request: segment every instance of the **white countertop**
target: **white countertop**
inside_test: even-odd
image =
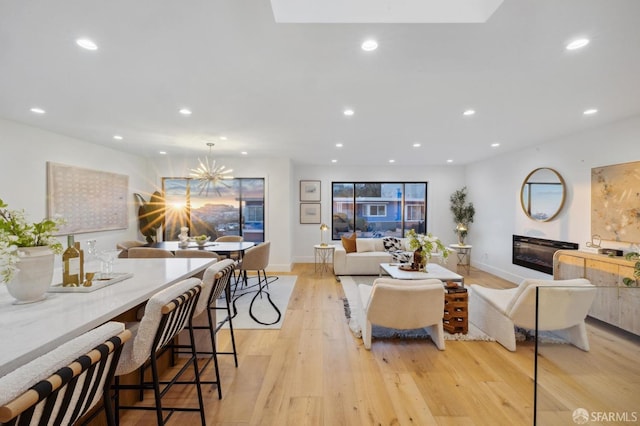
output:
[[[114,264],[114,272],[133,272],[133,277],[89,293],[48,293],[43,301],[30,304],[18,305],[13,304],[14,300],[8,293],[5,285],[0,285],[0,339],[2,343],[0,351],[0,377],[5,374],[45,353],[63,343],[123,313],[147,300],[158,291],[202,271],[215,262],[215,259],[201,258],[171,258],[167,259],[117,259]],[[61,271],[55,271],[54,282],[56,276]]]

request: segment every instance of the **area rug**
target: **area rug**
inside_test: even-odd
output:
[[[357,319],[359,310],[363,309],[360,300],[358,289],[358,284],[363,284],[372,285],[373,281],[379,277],[373,276],[340,276],[340,280],[346,297],[344,301],[345,307],[345,315],[349,322],[349,326],[355,337],[361,338],[361,329]],[[377,338],[427,339],[431,339],[426,328],[410,330],[403,330],[391,329],[374,325],[372,327],[372,337]],[[459,333],[454,334],[448,333],[445,329],[444,336],[444,340],[485,341],[496,341],[470,322],[467,335]]]
[[[268,285],[262,284],[260,289],[257,284],[257,277],[249,277],[247,285],[243,286],[239,284],[232,296],[232,320],[234,329],[280,329],[284,320],[290,298],[298,276],[267,276]],[[218,306],[225,307],[227,302],[223,298],[217,301]],[[226,322],[223,328],[229,328]]]

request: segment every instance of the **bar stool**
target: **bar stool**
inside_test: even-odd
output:
[[[131,336],[131,332],[124,329],[124,324],[117,322],[109,322],[73,339],[42,356],[0,378],[0,423],[14,425],[41,424],[71,425],[84,415],[102,399],[108,425],[116,425],[108,392],[123,345]]]
[[[171,415],[175,411],[199,411],[201,422],[205,426],[205,418],[199,372],[193,336],[193,331],[189,326],[202,289],[200,279],[191,278],[177,283],[157,293],[149,299],[146,305],[144,315],[139,323],[132,324],[130,328],[135,338],[126,344],[122,352],[116,371],[116,379],[113,388],[115,392],[115,407],[118,418],[120,409],[155,410],[157,425],[162,425]],[[157,363],[157,354],[170,344],[174,339],[185,327],[189,329],[190,339],[190,357],[171,381],[160,381]],[[189,365],[193,366],[196,387],[198,398],[198,408],[190,407],[167,407],[162,405],[162,398],[173,384],[189,384],[193,382],[178,382],[179,377],[188,369]],[[120,406],[119,390],[143,390],[154,389],[155,407],[132,406]],[[145,382],[143,376],[140,384],[134,385],[128,385],[120,384],[119,377],[132,372],[144,365],[149,359],[152,371],[152,383]],[[165,419],[162,411],[171,411]],[[160,384],[166,385],[161,389]]]
[[[201,355],[209,355],[209,358],[199,371],[201,375],[212,359],[214,363],[216,381],[206,381],[201,379],[201,384],[216,384],[218,389],[218,398],[222,399],[218,359],[217,354],[233,354],[236,368],[238,365],[237,356],[230,309],[230,292],[229,283],[235,267],[235,262],[230,259],[226,259],[207,268],[204,273],[204,277],[202,282],[203,290],[194,312],[194,319],[191,326],[192,330],[207,330],[211,348],[196,348],[196,354]],[[219,352],[217,348],[215,335],[228,320],[233,352]],[[217,322],[216,310],[227,310],[227,316],[222,321]],[[226,289],[226,306],[218,307],[217,301]],[[175,345],[178,353],[184,353],[185,344]]]

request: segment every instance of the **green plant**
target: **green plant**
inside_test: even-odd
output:
[[[0,280],[8,282],[12,279],[18,267],[17,265],[21,256],[20,247],[42,247],[47,246],[56,254],[62,253],[63,247],[61,243],[55,238],[54,234],[64,222],[63,218],[45,219],[36,223],[28,223],[26,219],[26,213],[22,210],[9,210],[7,204],[0,198]]]
[[[623,283],[627,286],[632,287],[638,285],[638,281],[640,278],[640,253],[636,252],[630,252],[625,255],[626,260],[635,261],[633,278],[629,277],[623,277]]]
[[[473,223],[475,213],[475,209],[472,203],[466,203],[467,192],[467,188],[466,186],[461,189],[454,192],[450,197],[450,209],[453,215],[454,224],[458,225],[461,224],[468,229],[470,223]],[[466,237],[468,230],[460,231],[456,228],[454,232],[458,233],[459,231],[462,238]]]
[[[446,259],[450,253],[450,252],[438,238],[429,233],[425,235],[416,233],[415,229],[410,229],[407,234],[409,248],[414,251],[420,250],[427,259],[430,259],[434,252],[441,252],[444,258]]]
[[[147,244],[155,242],[157,231],[164,221],[165,206],[164,199],[158,191],[155,191],[151,196],[149,202],[146,202],[142,195],[134,193],[139,205],[138,210],[138,220],[140,232],[146,237]]]

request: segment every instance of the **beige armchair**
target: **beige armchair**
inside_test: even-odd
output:
[[[443,324],[444,296],[445,291],[442,281],[434,279],[422,280],[401,280],[386,278],[377,278],[372,286],[359,284],[360,299],[363,307],[359,320],[362,331],[362,338],[366,349],[371,349],[371,338],[372,324],[402,330],[413,329],[427,327],[430,335],[437,348],[441,350],[445,349]]]
[[[473,284],[470,293],[470,321],[501,344],[510,351],[516,351],[515,326],[531,329],[536,329],[536,287],[546,287],[539,291],[539,308],[538,331],[551,331],[585,351],[589,351],[589,344],[584,321],[596,295],[596,289],[587,279],[557,280],[545,280],[527,279],[522,282],[519,287],[511,289],[492,289]]]

